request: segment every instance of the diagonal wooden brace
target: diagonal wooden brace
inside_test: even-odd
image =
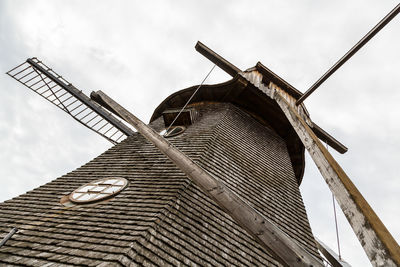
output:
[[[218,206],[222,209],[229,215],[254,238],[261,245],[274,255],[279,262],[285,266],[323,266],[323,264],[287,235],[278,227],[262,215],[228,188],[219,180],[212,176],[186,155],[175,147],[159,134],[102,92],[91,92],[91,98],[97,102],[106,105],[110,110],[130,124],[150,142],[154,145],[165,155],[196,184],[210,197],[216,202]]]
[[[390,233],[347,175],[320,141],[308,125],[293,107],[278,93],[272,93],[273,97],[284,113],[314,161],[339,204],[346,217],[349,222],[373,266],[400,266],[400,250],[399,246]]]

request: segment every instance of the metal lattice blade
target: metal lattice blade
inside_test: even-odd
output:
[[[92,100],[57,73],[36,58],[32,58],[7,72],[7,74],[47,100],[62,110],[70,115],[76,120],[82,124],[105,138],[114,144],[118,143],[127,137],[133,134],[132,130]]]

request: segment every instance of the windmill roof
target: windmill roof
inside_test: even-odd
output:
[[[175,92],[165,99],[155,110],[149,122],[151,122],[158,118],[166,110],[176,108],[181,108],[191,98],[190,103],[212,102],[225,103],[231,103],[245,111],[255,119],[266,126],[271,128],[280,136],[284,139],[287,144],[290,158],[294,169],[295,175],[300,185],[303,177],[305,165],[304,150],[304,146],[284,114],[275,101],[240,75],[236,75],[233,79],[223,83],[211,85],[203,85],[199,91],[192,97],[193,93],[197,90],[198,86],[191,87]],[[295,91],[282,87],[290,94]],[[247,73],[251,74],[253,70],[249,69]],[[279,81],[277,77],[274,81]]]
[[[81,167],[40,187],[0,204],[0,238],[6,235],[12,227],[20,229],[0,250],[0,262],[10,264],[45,266],[54,265],[146,265],[278,265],[276,260],[195,185],[172,163],[139,134],[135,134]],[[180,135],[169,140],[214,176],[223,181],[231,189],[315,256],[319,257],[307,218],[295,176],[286,147],[286,143],[274,129],[263,124],[236,106],[228,103],[207,103],[195,104],[200,113],[199,120]],[[60,199],[84,184],[94,180],[114,176],[123,177],[129,181],[128,186],[113,198],[95,204],[68,206],[60,205]],[[162,117],[153,117],[150,126],[159,131],[164,128]]]

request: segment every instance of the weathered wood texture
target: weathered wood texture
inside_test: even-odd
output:
[[[295,242],[281,230],[258,212],[229,189],[220,181],[211,176],[192,160],[153,130],[133,115],[100,91],[97,93],[105,102],[117,112],[119,116],[136,128],[142,135],[152,143],[173,162],[180,169],[221,207],[228,214],[283,264],[289,266],[323,266],[322,263]]]
[[[0,204],[0,241],[14,226],[20,230],[0,249],[0,266],[15,265],[33,266],[51,264],[58,266],[77,264],[110,266],[108,265],[169,266],[187,265],[211,266],[281,266],[272,255],[240,226],[153,145],[136,131],[132,136],[101,154],[91,161],[72,171],[24,194]],[[319,258],[291,162],[285,140],[270,128],[252,117],[245,111],[230,103],[204,103],[190,105],[199,112],[199,119],[181,134],[168,140],[272,222],[310,253]],[[79,205],[70,208],[62,207],[59,200],[80,186],[93,180],[113,176],[123,177],[129,180],[129,186],[109,201],[88,205]],[[150,126],[159,133],[165,128],[161,114]],[[50,216],[60,210],[64,211],[54,216]]]
[[[75,265],[98,266],[188,266],[282,266],[241,227],[215,204],[212,200],[166,157],[136,131],[132,136],[75,170],[24,194],[0,204],[0,241],[14,226],[20,230],[0,249],[0,266],[68,266]],[[169,140],[205,169],[220,179],[230,178],[223,182],[237,193],[314,255],[318,255],[304,209],[294,174],[290,172],[290,161],[284,146],[284,141],[267,128],[253,120],[242,111],[230,104],[208,104],[195,109],[202,113],[198,120],[182,134]],[[129,186],[109,201],[66,208],[59,203],[61,199],[82,185],[97,179],[113,176],[123,177],[129,180]],[[159,118],[149,126],[159,132],[164,128],[163,117]],[[280,184],[278,189],[267,185],[275,181]],[[250,166],[254,167],[252,172],[247,172]],[[241,124],[241,131],[234,127]],[[243,136],[252,137],[243,141]]]
[[[285,93],[277,86],[271,82],[267,87],[260,80],[260,74],[255,73],[249,74],[243,74],[249,81],[276,101],[279,105],[311,156],[338,202],[373,266],[400,266],[400,249],[397,243],[347,175],[320,141],[309,126],[310,122],[301,105],[296,106],[294,98]]]
[[[319,250],[325,257],[333,267],[351,267],[351,265],[350,265],[342,259],[340,259],[339,255],[338,255],[333,251],[326,245],[321,241],[317,239],[316,238],[316,243]]]
[[[348,148],[342,144],[328,133],[319,126],[314,122],[313,121],[312,128],[313,131],[319,139],[325,142],[330,146],[336,150],[338,152],[342,154],[346,153],[348,150]]]
[[[18,229],[17,228],[13,228],[0,242],[0,247],[1,247],[18,231]]]

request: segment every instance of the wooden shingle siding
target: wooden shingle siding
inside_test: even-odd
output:
[[[55,180],[15,198],[0,204],[0,237],[4,236],[15,226],[20,230],[0,249],[0,264],[11,264],[31,266],[61,265],[114,266],[156,265],[243,266],[254,265],[275,266],[279,265],[268,253],[162,154],[139,134],[135,134],[83,166]],[[182,134],[168,140],[198,163],[202,167],[220,180],[315,256],[319,257],[309,225],[285,141],[269,127],[260,123],[234,105],[226,103],[204,103],[195,106],[201,117]],[[93,205],[78,205],[72,208],[66,208],[60,204],[60,199],[85,183],[110,176],[118,176],[129,180],[128,186],[112,199]],[[160,132],[164,127],[161,116],[149,125]]]

